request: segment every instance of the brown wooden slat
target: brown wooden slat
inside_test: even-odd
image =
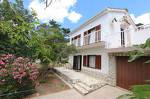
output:
[[[116,61],[117,59],[117,86],[119,86],[126,89],[130,89],[132,85],[143,84],[150,84],[150,83],[145,81],[146,80],[150,80],[150,64],[145,64],[144,62],[149,59],[150,59],[150,57],[146,56],[138,59],[130,63],[128,61],[128,57],[126,56],[117,56]]]
[[[100,30],[101,29],[101,25],[97,25],[96,28],[96,30]]]
[[[95,62],[95,68],[97,69],[101,69],[101,55],[96,55]]]

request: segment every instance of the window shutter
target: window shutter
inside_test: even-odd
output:
[[[88,55],[84,55],[83,58],[83,66],[87,66],[88,68],[89,64],[89,56]]]
[[[101,25],[97,25],[96,27],[96,31],[101,29]]]
[[[95,68],[97,69],[101,69],[101,55],[96,55],[95,62]]]

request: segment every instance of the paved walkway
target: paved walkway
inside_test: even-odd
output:
[[[32,98],[33,99],[117,99],[115,98],[123,94],[128,93],[128,92],[119,88],[114,87],[107,85],[91,93],[84,96],[78,93],[76,90],[72,89],[56,93],[42,96],[40,96]]]
[[[55,67],[55,69],[60,76],[74,87],[79,92],[84,95],[96,90],[99,88],[100,88],[106,85],[107,84],[106,82],[99,79],[97,79],[88,75],[85,74],[81,72],[77,72],[73,70],[69,69],[67,69],[64,67]]]
[[[67,69],[64,67],[55,67],[55,69],[61,73],[66,76],[71,80],[78,80],[88,84],[89,86],[95,84],[102,82],[101,83],[103,82],[104,84],[105,82],[99,79],[97,79],[93,77],[87,75],[81,72],[77,72],[73,70],[69,69]]]

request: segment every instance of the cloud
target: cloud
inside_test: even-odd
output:
[[[81,14],[74,11],[69,11],[73,8],[71,7],[74,7],[77,1],[78,0],[54,0],[54,1],[49,7],[45,9],[45,4],[40,2],[40,0],[32,0],[29,5],[29,7],[28,5],[29,9],[33,9],[37,14],[37,17],[43,22],[47,22],[52,19],[53,19],[58,22],[63,22],[65,18],[66,18],[72,22],[78,22],[82,15]],[[73,14],[74,16],[74,17],[72,16]]]
[[[4,2],[2,1],[4,0],[0,0],[0,3]]]
[[[78,21],[82,16],[81,14],[77,13],[74,11],[73,11],[68,15],[68,19],[72,21],[73,23],[77,23]]]
[[[150,24],[150,13],[145,13],[139,16],[135,17],[135,15],[133,14],[130,15],[133,20],[136,24],[141,23],[146,24]]]

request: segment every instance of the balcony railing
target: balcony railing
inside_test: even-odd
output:
[[[137,31],[145,30],[150,29],[150,24],[148,24],[146,25],[138,26],[136,30]]]
[[[81,46],[81,38],[78,38],[74,40],[73,39],[72,44],[74,44],[76,46]]]
[[[100,42],[101,40],[100,41],[101,37],[101,31],[95,31],[97,32],[93,32],[85,36],[84,35],[84,40],[83,45],[88,45],[92,43]]]
[[[105,46],[105,42],[101,41],[101,31],[95,31],[97,32],[92,32],[89,34],[84,36],[83,39],[83,46],[77,47],[77,49],[85,49],[99,47],[104,47]]]

